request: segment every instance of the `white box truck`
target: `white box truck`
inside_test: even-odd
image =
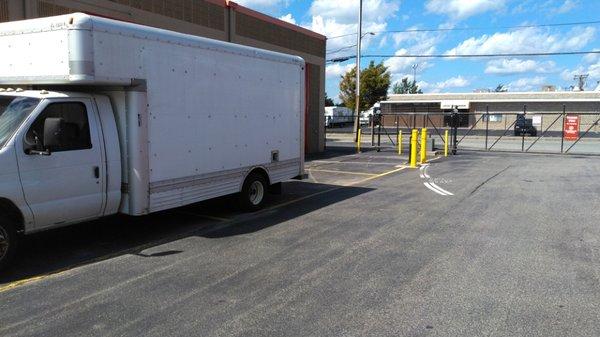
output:
[[[324,112],[325,120],[325,126],[333,128],[337,126],[342,127],[354,123],[353,112],[351,109],[344,107],[325,107],[325,114]]]
[[[239,193],[242,205],[251,210],[261,207],[268,189],[277,189],[282,181],[303,175],[304,158],[305,62],[298,57],[82,14],[75,14],[0,24],[0,176],[0,267],[5,266],[14,254],[19,235],[77,223],[117,213],[138,216],[178,207],[221,196]]]

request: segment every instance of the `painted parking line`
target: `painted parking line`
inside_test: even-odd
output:
[[[81,262],[70,266],[46,273],[8,283],[0,287],[0,293],[6,292],[14,289],[40,281],[48,278],[62,275],[79,267],[107,260],[116,257],[128,254],[132,254],[146,249],[164,244],[184,238],[192,234],[201,234],[203,235],[223,229],[239,221],[243,221],[246,219],[236,220],[238,219],[214,218],[223,220],[219,224],[207,230],[199,230],[195,228],[173,236],[167,237],[141,245]],[[373,175],[369,173],[370,177],[359,181],[339,186],[298,198],[266,208],[258,212],[254,213],[255,216],[299,202],[313,197],[345,188],[362,184],[406,169],[408,167],[402,167],[379,174]],[[191,213],[190,215],[199,215]]]
[[[354,175],[373,176],[378,175],[376,174],[366,173],[362,172],[358,172],[342,171],[334,170],[314,169],[309,169],[309,171],[319,172],[332,173],[337,173]]]

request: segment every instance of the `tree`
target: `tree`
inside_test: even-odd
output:
[[[329,97],[328,96],[326,92],[325,94],[325,106],[327,107],[331,106],[335,106],[334,100]]]
[[[396,94],[421,94],[423,93],[421,89],[417,85],[415,80],[411,81],[408,80],[408,77],[404,77],[400,82],[395,83],[392,89],[393,93]]]
[[[360,111],[364,111],[370,108],[377,102],[386,99],[388,90],[391,82],[391,76],[386,66],[383,63],[375,64],[372,60],[368,67],[361,71],[360,84],[361,97],[360,98]],[[340,98],[345,106],[355,111],[356,99],[356,66],[343,75],[340,84]]]
[[[494,91],[497,92],[508,92],[508,90],[505,85],[501,83],[502,84],[498,84],[498,85]]]

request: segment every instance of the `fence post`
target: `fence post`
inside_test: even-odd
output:
[[[445,130],[444,141],[444,156],[447,157],[448,157],[449,139],[449,131],[447,130]]]
[[[486,108],[486,122],[485,139],[485,146],[486,152],[488,149],[488,144],[489,126],[489,105],[487,105]]]
[[[524,152],[524,147],[525,133],[521,131],[522,137],[522,152]],[[528,106],[524,105],[523,122],[526,119],[527,107]]]
[[[567,105],[563,104],[562,122],[561,141],[561,155],[564,151],[564,138],[565,124],[566,106]]]
[[[377,146],[377,152],[380,152],[381,150],[381,130],[383,121],[381,115],[380,118],[378,125],[378,129]]]
[[[427,162],[427,155],[426,157],[427,149],[427,130],[426,128],[422,128],[421,133],[421,140],[420,159],[420,163],[423,164]]]
[[[398,131],[397,143],[398,153],[400,156],[402,153],[402,131]]]
[[[374,114],[372,114],[371,119],[370,125],[371,127],[371,147],[375,146],[374,145],[374,138],[375,140],[374,130],[375,124],[374,126],[375,120]]]
[[[418,131],[417,129],[413,129],[411,133],[411,137],[410,142],[411,142],[410,155],[410,167],[412,168],[416,168],[417,166],[417,145]]]

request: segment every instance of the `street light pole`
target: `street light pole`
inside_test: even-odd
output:
[[[361,52],[362,30],[362,5],[363,1],[359,0],[358,30],[357,39],[357,45],[356,68],[356,91],[355,93],[356,97],[355,106],[354,137],[354,142],[358,141],[358,133],[360,126],[360,66]]]

